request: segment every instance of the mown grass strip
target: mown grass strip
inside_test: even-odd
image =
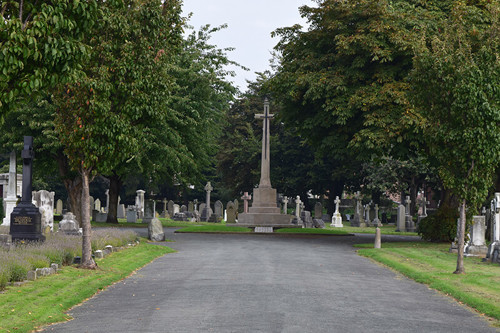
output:
[[[118,219],[118,223],[114,223],[98,222],[92,221],[91,224],[94,227],[101,227],[108,228],[112,227],[123,228],[147,228],[148,223],[142,223],[142,219],[137,221],[139,222],[135,223],[126,222],[126,219]],[[170,219],[162,218],[158,218],[164,227],[186,227],[204,225],[214,225],[214,223],[206,222],[197,222],[179,221],[175,221]],[[219,223],[216,225],[222,226],[220,225],[225,225],[225,221]]]
[[[464,262],[466,274],[462,275],[452,274],[456,266],[456,254],[447,253],[450,244],[436,244],[419,242],[417,243],[386,243],[382,245],[382,249],[374,249],[372,244],[356,245],[363,248],[357,251],[361,255],[371,258],[392,268],[415,281],[426,284],[430,287],[449,295],[475,309],[481,314],[489,317],[493,326],[500,327],[500,265],[484,263],[478,258],[472,257],[465,258]]]
[[[343,222],[344,226],[344,227],[340,228],[350,233],[364,233],[375,234],[376,228],[374,227],[352,227],[350,226],[350,222]],[[381,227],[380,226],[381,232],[381,234],[388,235],[395,235],[414,236],[418,236],[418,233],[414,232],[396,232],[396,226],[393,226],[385,225]],[[332,229],[336,229],[338,228],[328,226],[330,224],[327,224],[327,228],[327,229],[332,230]]]
[[[167,247],[144,243],[142,243],[134,247],[114,253],[103,259],[98,260],[99,269],[93,271],[80,269],[70,266],[65,266],[61,271],[54,275],[43,277],[35,281],[28,282],[19,287],[11,286],[4,292],[0,294],[0,332],[30,332],[42,326],[71,319],[65,312],[74,306],[91,297],[101,290],[116,282],[121,280],[158,257],[175,251]]]

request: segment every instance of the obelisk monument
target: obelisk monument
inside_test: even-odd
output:
[[[261,166],[261,176],[258,188],[253,189],[253,201],[252,205],[249,209],[248,213],[239,214],[238,224],[253,226],[268,226],[272,227],[287,226],[291,226],[292,216],[280,213],[280,209],[277,204],[277,191],[271,187],[270,176],[270,120],[274,115],[269,113],[269,102],[267,97],[264,102],[264,113],[255,115],[255,119],[263,119],[262,153]]]

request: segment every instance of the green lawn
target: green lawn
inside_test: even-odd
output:
[[[369,233],[374,234],[376,228],[374,227],[352,227],[350,226],[350,222],[347,222],[343,221],[344,228],[339,228],[329,227],[330,223],[326,224],[328,230],[337,229],[342,229],[348,232],[349,233]],[[417,236],[419,235],[415,232],[396,232],[396,226],[389,226],[385,225],[380,228],[381,229],[381,233],[387,235],[398,235],[413,236]]]
[[[496,264],[483,263],[478,257],[467,257],[464,262],[466,274],[462,275],[452,274],[456,267],[457,255],[448,252],[450,244],[439,244],[424,242],[416,243],[382,243],[382,249],[373,249],[373,244],[363,244],[357,245],[359,254],[373,259],[384,264],[413,279],[418,282],[426,284],[432,288],[440,291],[475,309],[482,315],[489,317],[493,326],[500,327],[500,266]]]
[[[342,228],[323,229],[311,228],[283,228],[275,230],[276,233],[280,233],[301,234],[317,234],[338,235],[351,235],[351,234]]]
[[[94,227],[116,227],[143,228],[147,228],[148,224],[146,223],[142,223],[142,220],[139,219],[137,223],[130,223],[126,222],[126,219],[118,219],[118,223],[112,223],[98,222],[92,221],[91,224]],[[176,221],[169,219],[163,218],[159,218],[159,219],[164,227],[185,227],[201,225],[225,225],[225,221],[216,224],[207,222],[194,222]]]
[[[71,318],[64,312],[114,283],[123,279],[139,268],[149,263],[156,258],[175,251],[167,247],[144,243],[133,247],[119,252],[115,252],[103,259],[97,260],[99,268],[93,271],[80,269],[70,266],[65,266],[61,271],[54,275],[43,277],[35,281],[28,282],[19,287],[9,286],[5,292],[0,294],[0,332],[30,332],[44,325],[68,320]]]
[[[180,229],[175,232],[180,233],[249,233],[253,231],[250,228],[242,227],[227,227],[224,225],[216,225],[212,223],[212,225],[195,226],[191,226]]]

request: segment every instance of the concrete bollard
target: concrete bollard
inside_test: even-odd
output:
[[[381,231],[379,227],[377,227],[376,230],[375,237],[374,248],[379,249],[381,248]]]

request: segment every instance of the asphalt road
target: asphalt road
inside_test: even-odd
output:
[[[374,235],[360,235],[352,237],[237,235],[182,234],[168,234],[175,242],[165,244],[179,251],[160,258],[125,280],[112,286],[70,312],[74,320],[45,328],[49,332],[301,332],[497,332],[480,317],[451,299],[410,280],[357,255],[352,247],[353,243],[371,242]]]

